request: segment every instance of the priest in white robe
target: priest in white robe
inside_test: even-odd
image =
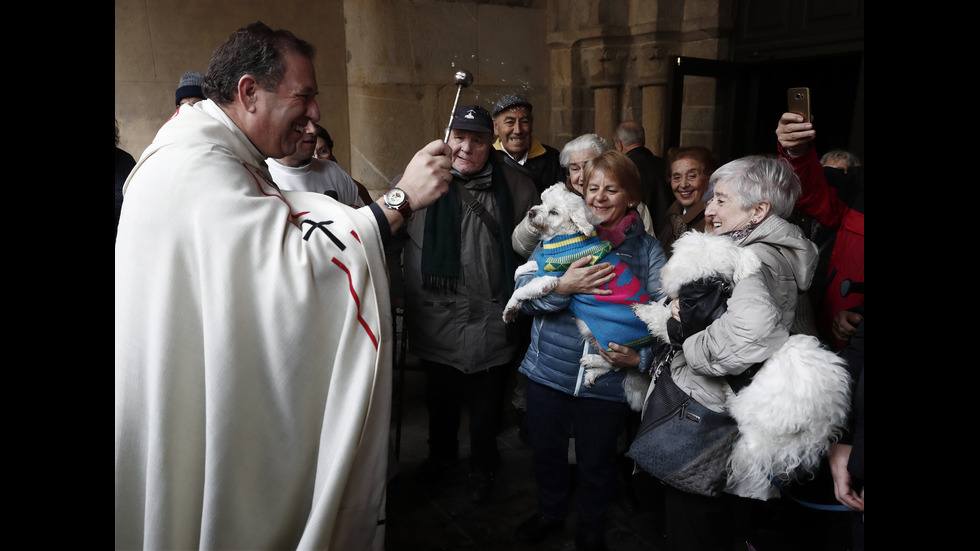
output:
[[[205,81],[206,101],[184,106],[160,130],[127,179],[115,253],[115,547],[121,549],[383,549],[386,469],[391,395],[391,322],[383,242],[411,211],[429,205],[447,190],[450,149],[440,141],[431,142],[411,160],[399,185],[408,202],[382,201],[356,210],[318,193],[280,191],[271,181],[265,161],[294,147],[306,122],[319,120],[311,46],[288,33],[257,23],[236,32],[214,55]],[[266,88],[271,72],[264,65],[242,66],[243,53],[273,42],[285,69],[273,91]]]

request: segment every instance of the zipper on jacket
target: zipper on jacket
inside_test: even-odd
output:
[[[577,372],[575,386],[573,396],[578,397],[580,396],[580,392],[582,389],[582,385],[584,378],[585,369],[580,362],[579,367]],[[588,353],[588,348],[589,346],[588,342],[584,342],[582,357]]]

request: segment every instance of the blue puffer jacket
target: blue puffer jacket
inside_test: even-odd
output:
[[[586,352],[587,345],[579,333],[573,317],[568,307],[572,297],[551,293],[543,298],[524,301],[521,312],[534,317],[531,343],[519,370],[533,381],[575,396],[597,398],[620,402],[626,402],[623,386],[626,370],[612,371],[600,377],[591,389],[583,385],[584,371],[578,362]],[[651,301],[660,302],[665,296],[661,290],[660,271],[666,261],[666,256],[658,241],[644,230],[639,222],[627,230],[626,238],[621,245],[613,250],[629,267],[636,277],[645,283],[645,289]],[[642,370],[648,368],[651,360],[651,346],[640,350]],[[526,284],[534,277],[533,273],[518,275],[514,285],[518,288]],[[535,256],[541,247],[540,242],[531,257]],[[587,353],[596,353],[594,349]]]

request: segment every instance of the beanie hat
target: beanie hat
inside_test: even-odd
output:
[[[205,98],[202,91],[202,86],[204,75],[196,71],[187,71],[181,78],[175,94],[176,99],[175,104],[179,106],[182,99],[189,97]]]

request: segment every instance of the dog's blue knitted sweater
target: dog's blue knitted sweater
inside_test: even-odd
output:
[[[588,236],[580,234],[558,236],[542,243],[542,247],[535,259],[538,266],[537,276],[549,275],[560,277],[573,262],[585,256],[591,256],[590,266],[602,261],[614,265],[616,277],[602,288],[614,291],[612,295],[573,294],[569,307],[573,315],[584,322],[605,350],[609,351],[608,343],[612,342],[635,349],[648,345],[652,339],[646,326],[633,312],[630,305],[634,303],[649,303],[649,298],[641,283],[616,253],[612,252],[610,241],[600,241],[594,229]]]

